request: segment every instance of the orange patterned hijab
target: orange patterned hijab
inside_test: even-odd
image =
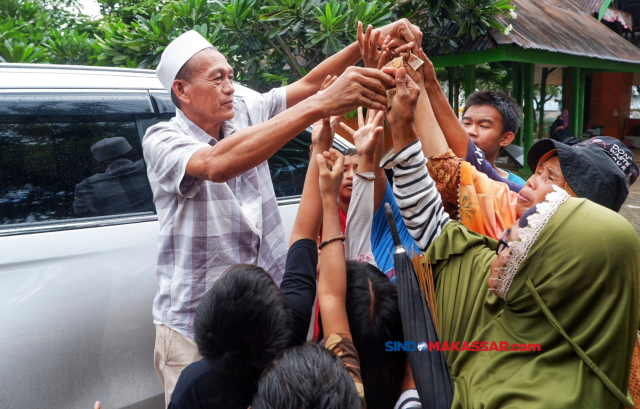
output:
[[[517,193],[510,191],[506,184],[493,181],[485,174],[476,170],[470,163],[460,159],[450,150],[448,152],[440,156],[429,159],[428,166],[430,174],[436,182],[437,188],[445,200],[458,204],[459,212],[459,220],[472,231],[497,239],[502,235],[503,231],[511,226],[521,216],[516,211]]]

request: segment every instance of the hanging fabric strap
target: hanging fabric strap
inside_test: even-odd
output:
[[[600,379],[613,395],[623,404],[625,408],[633,408],[634,405],[630,397],[621,392],[613,382],[609,378],[587,355],[584,351],[565,331],[539,295],[530,279],[527,279],[526,283],[534,298],[549,321],[562,336],[568,341],[575,352]]]

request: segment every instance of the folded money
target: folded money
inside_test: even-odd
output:
[[[423,63],[421,59],[417,57],[412,54],[411,53],[407,64],[412,67],[413,70],[417,70]],[[399,56],[387,63],[384,67],[391,67],[397,69],[404,66],[404,62],[403,57]],[[386,91],[387,97],[387,107],[390,108],[392,104],[393,97],[396,95],[397,91],[395,87]]]

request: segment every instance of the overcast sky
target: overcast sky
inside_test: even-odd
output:
[[[100,16],[100,11],[99,6],[96,0],[80,0],[80,3],[84,14],[94,17],[96,17]]]

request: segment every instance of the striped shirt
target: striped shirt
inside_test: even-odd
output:
[[[185,176],[187,162],[198,149],[215,145],[217,141],[188,119],[178,108],[172,121],[156,124],[148,129],[142,142],[149,180],[153,193],[160,226],[156,272],[158,287],[153,304],[153,324],[162,324],[193,340],[194,336],[193,321],[195,312],[203,296],[224,271],[234,264],[242,263],[257,264],[271,274],[278,286],[282,280],[287,252],[287,245],[267,162],[260,165],[224,183],[216,183]],[[286,109],[286,91],[281,87],[266,94],[256,94],[246,98],[234,98],[235,118],[224,123],[222,129],[225,138],[234,138],[233,132],[265,121]]]
[[[427,160],[422,153],[421,141],[417,140],[395,154],[392,149],[385,154],[381,161],[381,167],[388,169],[393,168],[394,174],[393,192],[407,228],[423,253],[439,234],[446,223],[450,220],[448,214],[444,211],[441,198],[436,188],[435,183],[429,174],[426,166]]]
[[[422,409],[422,406],[420,398],[416,389],[408,389],[402,393],[397,402],[394,409]]]

